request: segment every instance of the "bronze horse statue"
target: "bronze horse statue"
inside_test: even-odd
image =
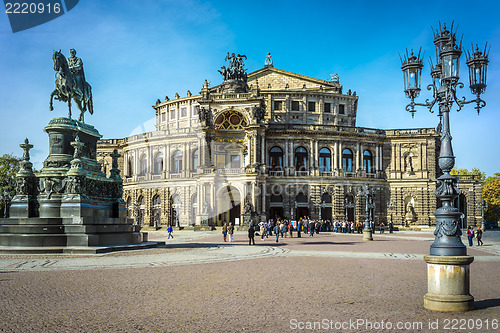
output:
[[[50,94],[50,111],[53,111],[53,98],[60,101],[67,102],[69,111],[69,118],[71,118],[71,98],[75,101],[80,112],[79,121],[84,123],[84,112],[88,110],[90,114],[93,114],[93,103],[91,90],[91,86],[82,78],[83,87],[79,87],[78,83],[78,79],[75,74],[73,74],[69,67],[66,57],[60,51],[53,51],[54,70],[57,72],[55,83],[56,86],[54,91]]]

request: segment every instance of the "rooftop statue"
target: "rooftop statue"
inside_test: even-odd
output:
[[[268,52],[266,58],[265,63],[265,67],[273,67],[273,60],[272,60],[270,52]]]
[[[233,53],[230,55],[228,51],[226,58],[225,56],[225,61],[229,60],[229,68],[225,68],[223,65],[219,71],[224,77],[224,81],[233,80],[238,80],[242,81],[246,83],[247,79],[247,74],[244,68],[243,58],[247,59],[246,55],[242,55]]]
[[[60,101],[67,102],[69,111],[69,118],[71,118],[71,98],[75,101],[80,112],[79,121],[84,122],[84,112],[88,110],[90,114],[93,114],[93,104],[91,87],[85,79],[82,60],[78,57],[76,57],[76,51],[71,48],[70,53],[71,55],[67,60],[60,50],[53,52],[54,69],[57,73],[55,82],[56,86],[54,91],[50,94],[50,111],[53,111],[53,98]]]

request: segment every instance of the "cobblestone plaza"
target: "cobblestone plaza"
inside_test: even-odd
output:
[[[258,237],[256,246],[248,246],[246,233],[237,231],[234,243],[223,243],[219,232],[174,232],[174,239],[167,240],[165,231],[152,231],[149,238],[168,242],[163,248],[88,256],[62,255],[3,255],[0,261],[2,290],[0,331],[7,332],[253,332],[285,332],[296,331],[319,322],[333,331],[362,332],[408,331],[413,332],[444,332],[453,320],[464,321],[473,327],[466,332],[495,332],[492,326],[500,317],[500,290],[494,277],[500,275],[500,234],[496,231],[485,232],[485,247],[469,247],[469,254],[476,258],[471,267],[471,292],[476,301],[474,311],[456,314],[427,311],[422,307],[422,297],[426,291],[425,255],[433,238],[432,233],[402,232],[391,234],[374,234],[374,242],[362,242],[361,235],[322,233],[313,237],[283,238],[277,244],[271,237],[263,240]],[[335,329],[335,325],[343,325],[345,329]],[[395,326],[390,331],[388,323]]]

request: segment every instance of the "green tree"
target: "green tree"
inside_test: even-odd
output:
[[[463,168],[458,168],[454,167],[450,172],[450,174],[455,175],[478,175],[481,177],[481,181],[485,181],[486,177],[486,173],[481,171],[479,168],[473,168],[470,170]]]
[[[13,197],[15,194],[15,175],[19,170],[19,166],[20,158],[14,156],[10,154],[5,154],[0,157],[0,193],[3,197],[8,196]],[[4,206],[5,202],[4,200],[0,200],[0,216],[4,217]]]
[[[495,173],[493,177],[488,177],[485,181],[483,185],[482,192],[483,199],[489,204],[487,211],[485,213],[485,220],[498,220],[500,213],[500,173]]]

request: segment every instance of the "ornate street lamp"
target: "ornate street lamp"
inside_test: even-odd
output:
[[[359,192],[360,196],[365,196],[365,221],[363,231],[363,241],[372,241],[373,239],[373,235],[372,237],[373,232],[370,221],[370,208],[373,204],[369,202],[370,192],[368,185],[363,186],[365,187],[359,187]]]
[[[467,250],[460,238],[461,233],[459,219],[461,213],[453,205],[453,201],[461,193],[456,185],[457,179],[449,173],[456,163],[452,148],[449,115],[451,109],[455,103],[458,111],[466,104],[475,102],[477,113],[486,104],[480,97],[486,87],[486,70],[488,62],[488,54],[486,46],[483,53],[477,48],[467,55],[467,64],[469,71],[471,92],[476,95],[475,99],[466,101],[465,97],[461,99],[456,97],[457,87],[463,88],[463,84],[459,80],[459,65],[462,52],[461,40],[457,45],[456,34],[452,25],[451,30],[447,29],[445,25],[437,31],[433,31],[437,62],[435,66],[431,65],[431,71],[432,83],[426,88],[433,91],[433,100],[421,104],[414,101],[420,91],[420,76],[423,65],[419,52],[417,56],[407,53],[402,60],[402,67],[405,83],[405,95],[412,100],[405,108],[414,116],[415,106],[425,106],[431,111],[436,103],[439,107],[439,115],[442,119],[442,130],[439,166],[443,173],[438,179],[437,188],[434,193],[442,204],[434,214],[436,218],[435,242],[430,246],[430,256],[424,257],[428,265],[429,291],[424,300],[424,306],[430,310],[451,311],[465,311],[473,309],[473,297],[469,295],[468,287],[469,275],[468,265],[473,261],[473,257],[467,256]],[[461,295],[456,294],[457,290],[451,292],[446,290],[443,278],[448,279],[450,284],[458,278],[451,275],[447,276],[433,276],[434,286],[431,282],[431,268],[436,275],[436,266],[460,266],[463,272],[463,289]]]

